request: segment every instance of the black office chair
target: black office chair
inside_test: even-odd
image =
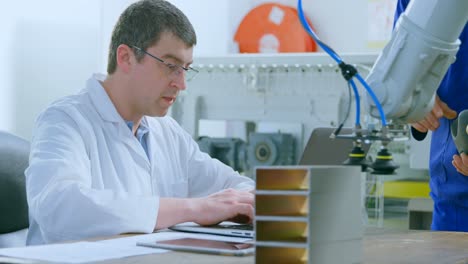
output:
[[[28,165],[30,146],[29,142],[23,139],[9,133],[0,131],[0,235],[15,232],[29,227],[28,217],[28,206],[26,197],[25,178],[24,172]]]

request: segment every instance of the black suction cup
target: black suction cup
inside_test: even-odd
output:
[[[378,153],[375,161],[371,165],[372,170],[373,168],[373,174],[394,174],[395,170],[400,167],[398,166],[400,165],[396,165],[391,154],[386,148],[382,148]]]
[[[349,154],[347,160],[343,162],[343,165],[351,165],[360,166],[362,167],[362,171],[364,171],[368,168],[370,164],[366,158],[366,154],[365,153],[360,146],[354,146],[352,150]]]

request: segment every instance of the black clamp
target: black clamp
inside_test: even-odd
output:
[[[341,70],[343,76],[346,80],[347,81],[351,80],[357,73],[357,69],[353,66],[349,64],[344,63],[346,62],[342,62],[338,65]]]

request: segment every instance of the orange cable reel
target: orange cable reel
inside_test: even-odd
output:
[[[295,8],[275,3],[267,3],[258,6],[251,10],[243,19],[240,24],[234,37],[239,46],[240,53],[274,53],[297,52],[313,52],[317,51],[317,45],[313,39],[309,36],[302,26],[299,19],[297,10]]]

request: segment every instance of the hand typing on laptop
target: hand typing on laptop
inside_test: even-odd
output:
[[[228,189],[221,191],[200,199],[197,204],[199,206],[198,210],[199,214],[195,222],[201,225],[211,225],[219,223],[223,221],[230,221],[238,223],[251,223],[254,216],[254,193],[247,191],[239,191],[232,189]]]
[[[225,221],[230,221],[240,223],[251,223],[254,216],[254,195],[252,191],[244,191],[232,189],[226,189],[205,197],[197,198],[160,198],[160,203],[157,221],[155,229],[160,229],[169,227],[182,222],[194,222],[200,225],[213,225]]]

